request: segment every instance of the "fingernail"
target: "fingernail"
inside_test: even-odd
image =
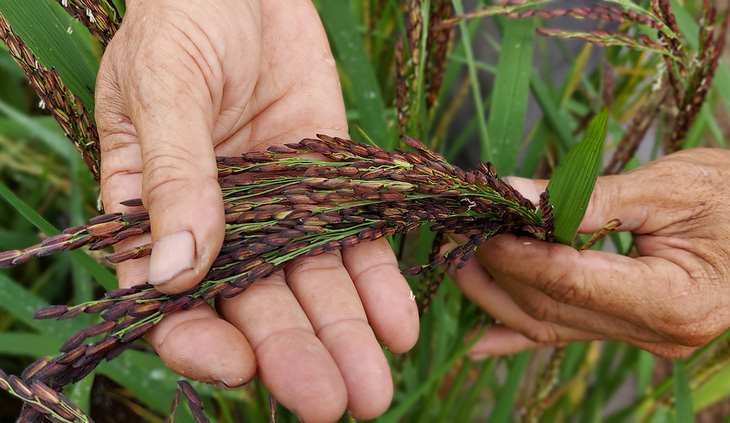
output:
[[[151,255],[148,282],[153,285],[159,284],[168,281],[181,273],[194,267],[195,251],[195,241],[191,232],[187,231],[180,231],[162,238],[154,243]]]
[[[231,381],[225,378],[224,378],[219,381],[213,383],[213,385],[220,389],[226,390],[230,391],[238,389],[248,384],[251,381],[245,381],[241,378]]]

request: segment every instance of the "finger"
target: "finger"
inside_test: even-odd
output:
[[[418,339],[419,327],[418,310],[411,290],[407,282],[400,272],[395,255],[385,238],[370,242],[366,241],[350,249],[342,250],[343,261],[354,283],[366,312],[369,323],[383,344],[393,353],[402,353],[411,349]]]
[[[490,241],[488,253],[478,252],[478,258],[496,279],[517,280],[542,292],[557,302],[616,317],[655,332],[673,342],[693,344],[700,341],[706,332],[697,330],[715,322],[707,317],[708,310],[720,310],[720,296],[711,297],[705,294],[703,284],[696,283],[690,274],[671,260],[654,257],[632,258],[593,250],[577,251],[567,246],[541,242],[512,235],[502,235]],[[673,251],[680,262],[687,251]]]
[[[535,321],[555,324],[561,327],[575,329],[592,335],[591,339],[618,339],[639,342],[660,342],[666,339],[643,327],[612,316],[558,302],[544,293],[518,280],[503,276],[499,270],[494,271],[495,278],[475,262],[471,261],[466,264],[467,271],[463,273],[450,269],[454,279],[471,300],[480,305],[485,310],[496,316],[491,310],[500,309],[499,313],[507,314],[504,304],[510,304],[514,315],[498,319],[507,322],[515,322],[509,325],[526,333],[530,330],[536,331],[531,336],[535,337],[546,331],[533,323],[525,321],[525,313]],[[477,259],[492,254],[489,241],[483,245],[477,253]],[[452,235],[455,240],[466,241],[464,235]],[[554,336],[566,336],[565,331],[557,331]],[[452,248],[454,244],[448,244],[444,249]],[[563,338],[568,341],[577,339]]]
[[[211,383],[223,389],[232,389],[242,386],[254,377],[256,369],[256,360],[252,349],[244,336],[231,324],[221,319],[209,305],[205,304],[189,310],[177,312],[165,317],[146,334],[145,338],[160,356],[169,368],[181,375],[198,381]],[[225,344],[225,349],[219,346]]]
[[[472,360],[480,360],[490,357],[515,354],[527,350],[545,347],[546,345],[533,341],[517,331],[501,324],[496,324],[491,326],[471,348],[467,354]]]
[[[505,325],[521,333],[527,338],[540,345],[553,345],[563,342],[598,339],[602,336],[597,334],[535,319],[523,310],[503,288],[497,284],[494,280],[478,262],[471,260],[461,269],[449,268],[449,273],[455,283],[468,298],[493,317]]]
[[[339,252],[335,251],[296,261],[287,267],[286,275],[288,284],[311,323],[317,336],[327,348],[338,367],[347,387],[348,403],[348,411],[354,417],[360,419],[368,419],[376,417],[386,411],[392,398],[393,387],[388,364],[383,352],[368,323],[366,315],[350,276],[344,267]]]
[[[218,309],[224,317],[239,329],[248,339],[256,354],[258,365],[258,377],[277,400],[305,421],[334,421],[345,412],[347,404],[347,396],[345,383],[335,362],[327,349],[317,337],[306,315],[287,285],[282,272],[278,272],[270,277],[256,281],[242,294],[231,299],[218,301]]]

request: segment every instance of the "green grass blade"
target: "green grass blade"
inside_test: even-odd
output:
[[[559,152],[562,157],[573,145],[574,141],[571,132],[575,126],[575,124],[567,111],[559,107],[549,87],[540,77],[537,71],[533,70],[530,82],[530,86],[533,94],[541,109],[545,116],[545,118],[550,127],[555,133],[558,142]]]
[[[0,273],[0,308],[4,309],[16,318],[36,330],[43,333],[46,338],[48,343],[52,345],[58,343],[58,345],[77,330],[81,329],[74,321],[70,320],[59,321],[51,320],[35,320],[33,317],[34,312],[40,308],[48,306],[48,303],[8,277]]]
[[[517,159],[520,148],[527,108],[535,31],[535,20],[531,19],[507,20],[503,26],[503,38],[494,86],[489,118],[487,125],[491,149],[487,151],[487,157],[494,165],[499,175],[511,175],[515,173]]]
[[[530,351],[525,351],[514,356],[513,361],[509,367],[507,379],[501,390],[498,394],[499,396],[493,412],[488,423],[507,423],[514,409],[515,398],[519,387],[519,383],[523,374],[530,356]]]
[[[427,380],[422,383],[415,389],[408,391],[408,395],[396,406],[392,408],[377,421],[387,423],[392,423],[399,422],[409,409],[414,406],[417,400],[422,396],[427,393],[431,385],[441,380],[446,373],[456,364],[456,362],[463,358],[469,350],[483,335],[486,331],[488,326],[481,331],[469,342],[455,350],[451,357],[435,370],[431,372]]]
[[[472,88],[473,100],[476,112],[476,116],[480,138],[482,151],[482,159],[488,161],[493,161],[491,154],[492,148],[486,121],[482,95],[473,52],[472,47],[470,42],[462,42],[462,44],[467,63],[467,68]],[[469,38],[469,29],[465,21],[461,20],[458,24],[462,37]],[[454,11],[458,14],[463,14],[464,10],[461,0],[453,0]]]
[[[16,332],[12,333],[0,333],[0,354],[15,355],[22,355],[30,357],[37,358],[44,356],[53,355],[58,353],[58,345],[54,342],[49,342],[48,336],[39,334],[22,332]]]
[[[390,150],[394,148],[396,144],[394,137],[390,137],[385,117],[385,113],[382,96],[374,70],[368,58],[360,32],[358,22],[356,22],[351,4],[345,1],[321,1],[319,13],[329,34],[329,38],[333,44],[345,75],[352,85],[356,106],[359,112],[360,120],[359,125],[365,133],[381,147]]]
[[[20,125],[24,129],[27,134],[34,136],[41,140],[50,150],[56,153],[67,161],[70,162],[79,157],[79,155],[67,138],[63,134],[54,119],[54,128],[51,129],[39,124],[37,118],[33,118],[16,110],[0,98],[0,113],[5,114],[13,122]]]
[[[15,31],[24,41],[37,57],[40,64],[49,69],[56,68],[65,84],[71,91],[81,99],[85,107],[93,116],[94,94],[96,71],[87,61],[88,54],[83,52],[83,42],[75,42],[76,36],[67,33],[67,23],[61,22],[52,9],[50,0],[2,0],[0,4],[0,12],[4,15]]]
[[[554,205],[555,223],[554,235],[557,241],[567,245],[571,244],[586,210],[597,176],[606,129],[608,114],[604,108],[591,122],[582,141],[574,148],[568,154],[558,167],[550,181],[547,188],[550,195],[550,204]]]
[[[0,197],[4,199],[24,217],[30,222],[47,235],[50,236],[60,233],[57,229],[8,189],[6,185],[0,182]],[[116,277],[102,265],[87,254],[82,251],[77,250],[69,252],[73,258],[79,262],[106,290],[116,289],[118,285]]]
[[[674,377],[675,401],[676,423],[690,423],[694,422],[694,418],[691,393],[686,373],[685,364],[681,359],[673,359],[674,369]]]

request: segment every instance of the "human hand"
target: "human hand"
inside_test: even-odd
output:
[[[128,0],[124,23],[106,51],[97,78],[96,117],[101,139],[102,163],[102,198],[108,212],[125,211],[119,201],[141,197],[151,217],[151,235],[122,242],[121,250],[154,241],[152,256],[118,265],[120,286],[125,287],[148,281],[167,294],[186,290],[203,278],[222,244],[225,227],[221,192],[217,182],[215,155],[229,156],[322,133],[347,137],[347,125],[336,68],[321,24],[310,0],[294,0],[286,3],[241,0],[155,1]],[[418,314],[407,284],[385,239],[343,251],[301,260],[267,279],[258,281],[236,298],[217,302],[217,312],[207,305],[167,316],[145,337],[171,369],[187,377],[234,389],[252,379],[254,372],[279,401],[305,421],[332,421],[347,409],[355,418],[370,419],[388,409],[393,389],[388,366],[375,334],[396,354],[412,348],[418,336]]]
[[[512,235],[501,235],[483,245],[477,252],[478,261],[471,260],[464,269],[451,271],[455,282],[469,298],[501,323],[488,330],[470,351],[474,358],[515,353],[525,349],[584,340],[607,339],[623,340],[658,355],[670,357],[683,357],[723,332],[730,324],[730,186],[730,150],[694,149],[673,154],[621,175],[599,178],[579,232],[594,233],[611,219],[618,218],[622,223],[619,230],[632,232],[637,254],[630,257],[592,250],[578,251],[568,246],[537,241]],[[548,182],[514,178],[509,181],[516,189],[535,202]]]

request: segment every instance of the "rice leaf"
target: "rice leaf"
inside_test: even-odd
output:
[[[94,90],[96,75],[96,69],[92,68],[85,58],[86,54],[82,52],[82,44],[74,42],[74,36],[67,33],[68,25],[62,22],[54,13],[48,0],[2,0],[0,4],[0,11],[6,18],[15,31],[23,40],[37,57],[39,62],[48,69],[55,67],[68,88],[81,99],[85,107],[93,116]]]
[[[515,355],[508,372],[507,379],[500,392],[493,412],[489,420],[490,423],[506,423],[510,421],[510,417],[514,408],[515,400],[522,376],[524,372],[530,357],[530,351],[525,351]]]
[[[475,117],[477,120],[482,152],[482,158],[487,161],[491,161],[490,156],[492,149],[491,142],[485,117],[485,113],[482,95],[473,52],[472,47],[470,42],[462,42],[467,64],[467,68],[472,88],[472,93],[475,110]],[[468,38],[470,33],[466,23],[462,20],[458,24],[462,37]],[[464,14],[464,9],[461,0],[453,0],[454,11],[458,14]]]
[[[570,151],[558,167],[550,181],[547,188],[550,195],[550,204],[554,206],[555,222],[554,234],[557,241],[567,245],[571,244],[586,210],[597,176],[606,129],[608,113],[605,108],[591,122],[582,141]]]
[[[49,320],[37,320],[33,318],[34,312],[39,309],[50,305],[45,301],[13,280],[1,273],[0,274],[0,309],[4,309],[18,320],[26,324],[30,327],[42,333],[48,344],[53,345],[57,348],[68,337],[85,326],[77,324],[73,319],[61,321]],[[44,354],[39,352],[39,356]]]
[[[39,124],[38,119],[22,113],[13,108],[0,98],[0,113],[4,114],[14,123],[23,128],[25,133],[39,138],[45,145],[49,149],[65,159],[68,162],[72,162],[79,157],[78,153],[68,141],[57,124],[54,119],[52,129]]]
[[[575,126],[573,120],[567,111],[559,107],[548,86],[540,77],[537,71],[533,70],[530,82],[531,90],[545,117],[546,121],[554,132],[557,140],[558,151],[561,156],[573,146],[574,141],[571,132]]]
[[[490,147],[486,152],[486,158],[493,163],[499,174],[504,175],[514,174],[525,122],[529,90],[530,78],[532,69],[533,43],[535,32],[535,20],[531,18],[511,21],[503,26],[503,38],[494,86],[489,118],[487,126],[490,142]]]
[[[685,364],[681,359],[673,359],[674,369],[675,409],[677,423],[689,423],[694,422],[694,418],[692,401],[692,397],[686,373]]]
[[[352,7],[349,2],[341,1],[326,1],[320,3],[320,13],[323,23],[329,34],[329,38],[333,44],[345,75],[352,85],[357,109],[360,117],[359,125],[370,138],[384,144],[379,146],[389,151],[395,147],[395,138],[389,136],[380,88],[372,65],[368,58],[355,16]]]
[[[21,355],[36,358],[57,354],[58,352],[58,345],[54,339],[50,339],[47,335],[25,332],[4,332],[0,334],[0,353],[4,355]]]

